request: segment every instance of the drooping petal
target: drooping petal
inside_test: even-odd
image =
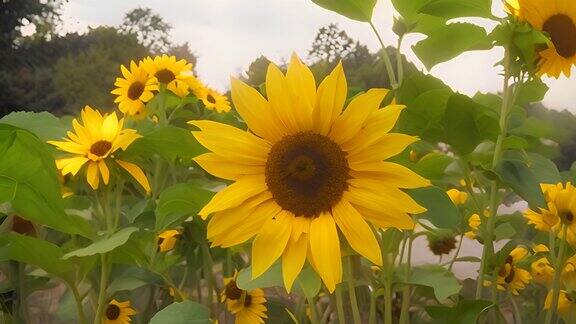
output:
[[[204,219],[212,213],[238,206],[248,199],[267,190],[267,187],[264,175],[250,175],[248,176],[244,176],[240,178],[234,183],[217,193],[212,199],[198,214]]]
[[[346,238],[352,248],[361,255],[365,257],[373,263],[382,266],[382,257],[379,244],[371,228],[362,217],[362,216],[349,202],[343,199],[332,209],[332,214],[336,223]]]
[[[282,256],[282,271],[284,284],[288,292],[290,292],[294,281],[302,269],[306,259],[307,250],[308,242],[308,234],[302,234],[296,241],[290,240],[289,241],[284,252]]]
[[[97,190],[99,185],[99,178],[98,163],[96,162],[91,162],[89,163],[88,164],[87,171],[86,175],[87,181],[94,190]]]
[[[120,160],[116,160],[116,162],[132,176],[145,190],[148,195],[151,191],[151,188],[147,178],[145,174],[140,167],[135,164],[128,162]]]
[[[266,221],[259,233],[255,238],[252,245],[252,279],[256,278],[263,274],[283,253],[290,237],[294,216],[286,211],[282,211],[274,217]]]
[[[103,180],[104,184],[107,185],[109,181],[109,177],[110,175],[109,170],[104,160],[100,160],[98,163],[99,170]]]
[[[313,115],[314,124],[318,132],[324,135],[328,134],[332,125],[341,113],[347,96],[347,83],[341,61],[339,62],[332,72],[323,80],[318,88],[316,108]]]
[[[341,282],[342,278],[342,269],[340,245],[336,225],[331,215],[326,214],[322,214],[311,222],[310,231],[310,250],[312,254],[312,258],[317,271],[330,293],[334,292],[337,284]]]
[[[81,156],[82,157],[77,157],[67,158],[56,160],[56,165],[58,169],[60,169],[62,174],[65,175],[69,174],[76,175],[78,172],[82,167],[89,159],[85,157]]]

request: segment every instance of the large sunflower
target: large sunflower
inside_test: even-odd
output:
[[[105,185],[109,183],[110,173],[107,161],[113,160],[135,178],[144,188],[149,193],[150,186],[144,172],[135,164],[117,159],[112,154],[120,149],[124,150],[135,140],[140,137],[134,129],[123,129],[124,119],[119,120],[114,112],[108,115],[104,115],[88,106],[81,111],[81,123],[75,118],[72,123],[75,132],[69,131],[64,141],[48,141],[48,143],[54,145],[60,150],[74,154],[75,156],[56,160],[56,164],[63,176],[69,174],[76,175],[84,165],[87,165],[86,176],[87,181],[94,190],[98,189],[101,177]]]
[[[225,124],[209,121],[191,121],[201,130],[193,132],[198,141],[212,151],[194,159],[210,174],[236,182],[215,195],[199,214],[204,218],[214,214],[208,225],[208,236],[215,246],[226,247],[242,243],[255,236],[252,246],[252,276],[257,277],[266,271],[281,256],[285,287],[289,290],[307,258],[332,293],[342,278],[341,254],[338,227],[352,248],[375,264],[382,265],[382,257],[377,239],[369,223],[384,228],[413,229],[414,223],[410,215],[420,213],[426,210],[399,188],[415,188],[429,185],[429,181],[400,165],[382,161],[396,155],[418,139],[404,134],[389,133],[405,106],[391,105],[380,110],[380,105],[387,93],[386,89],[372,89],[354,98],[343,111],[347,90],[347,83],[341,63],[325,78],[317,90],[314,75],[294,54],[285,76],[275,64],[269,64],[266,81],[267,100],[253,88],[236,79],[232,79],[231,89],[233,101],[237,110],[247,124],[250,131],[244,131]]]
[[[115,301],[117,300],[112,300],[108,305],[106,309],[104,318],[102,322],[104,324],[127,324],[131,322],[131,316],[135,315],[136,311],[132,308],[130,301],[121,302]]]
[[[167,89],[178,95],[185,93],[187,94],[188,87],[187,79],[193,77],[192,70],[192,64],[183,59],[177,61],[175,56],[170,56],[163,54],[164,55],[154,57],[153,59],[149,57],[145,58],[141,63],[142,66],[148,73],[156,78],[160,84],[164,84]]]
[[[142,67],[137,65],[134,61],[131,61],[129,70],[123,65],[121,65],[121,72],[124,78],[117,78],[115,84],[116,88],[111,93],[119,96],[115,99],[115,103],[119,103],[119,109],[126,115],[130,116],[141,115],[143,112],[145,107],[145,103],[151,100],[154,96],[153,91],[158,91],[158,82],[156,78],[148,74]]]
[[[550,47],[539,52],[540,58],[538,65],[538,73],[558,78],[563,73],[569,78],[572,66],[576,64],[576,1],[572,0],[506,0],[508,10],[522,20],[526,21],[537,29],[545,32],[551,37],[551,43]]]
[[[234,315],[236,324],[257,324],[264,323],[264,319],[267,318],[266,312],[267,310],[265,305],[266,301],[263,290],[261,289],[256,289],[249,291],[240,289],[237,285],[236,280],[238,273],[236,272],[232,278],[224,278],[225,287],[221,293],[221,301],[226,304],[228,311]]]

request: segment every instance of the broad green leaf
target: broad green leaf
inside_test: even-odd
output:
[[[204,306],[195,302],[187,300],[179,303],[173,303],[161,310],[153,316],[149,323],[152,324],[211,324],[212,322],[210,318],[210,311]]]
[[[498,119],[494,112],[490,109],[477,103],[465,95],[455,94],[448,100],[445,116],[446,142],[452,146],[457,151],[462,154],[467,154],[471,152],[483,141],[488,139],[495,140],[499,132],[499,126]]]
[[[447,19],[450,19],[462,17],[477,17],[492,18],[493,16],[491,12],[492,0],[468,0],[464,1],[460,0],[431,0],[420,9],[421,14],[422,13],[440,17]]]
[[[480,314],[492,305],[491,301],[485,300],[461,300],[457,305],[452,307],[435,305],[425,307],[428,314],[433,319],[435,324],[455,323],[462,324],[476,324]]]
[[[446,169],[454,160],[453,158],[445,154],[433,152],[425,155],[419,160],[418,159],[417,163],[411,168],[416,172],[426,178],[432,180],[441,179],[443,176]]]
[[[502,182],[514,190],[516,194],[517,194],[528,202],[531,206],[535,207],[537,206],[542,207],[546,207],[543,195],[540,188],[540,183],[534,173],[530,169],[526,163],[516,159],[508,159],[504,158],[494,169],[494,171],[499,177]]]
[[[544,97],[549,89],[547,85],[539,79],[533,79],[529,81],[520,84],[517,90],[518,92],[516,102],[516,104],[521,105],[529,103],[538,102],[544,99]]]
[[[421,188],[409,190],[409,194],[421,205],[428,209],[427,211],[421,214],[416,215],[416,217],[426,219],[439,228],[453,228],[459,225],[461,221],[460,214],[457,209],[448,196],[444,191],[437,187],[431,187]]]
[[[237,283],[238,287],[244,290],[252,290],[257,288],[280,287],[284,286],[283,282],[281,262],[279,261],[272,265],[269,269],[257,278],[252,280],[252,270],[251,266],[243,269],[239,272],[237,279]]]
[[[436,89],[424,92],[414,99],[408,107],[403,112],[399,122],[399,127],[405,132],[412,135],[417,135],[422,139],[434,142],[442,140],[445,132],[443,122],[447,103],[453,92],[448,89]]]
[[[440,265],[423,265],[414,267],[411,274],[409,283],[430,287],[434,290],[434,294],[439,301],[442,302],[452,295],[459,293],[461,285],[452,272]]]
[[[74,215],[67,215],[64,210],[64,205],[61,195],[61,189],[58,181],[56,167],[53,157],[48,151],[48,147],[30,132],[8,125],[0,124],[0,180],[0,203],[9,202],[16,213],[21,217],[36,223],[44,225],[65,233],[82,235],[88,237],[93,236],[93,230],[86,220]]]
[[[305,267],[295,280],[294,287],[294,291],[299,294],[304,296],[310,300],[317,295],[321,288],[321,279],[312,267]]]
[[[18,112],[13,112],[0,119],[0,124],[6,124],[25,129],[33,133],[43,141],[50,140],[57,140],[65,136],[68,126],[63,124],[57,117],[47,112],[29,112],[22,111]]]
[[[413,101],[421,95],[429,91],[433,90],[446,89],[451,89],[439,79],[432,76],[428,74],[419,73],[415,73],[402,82],[401,87],[397,91],[395,95],[398,103],[409,106],[410,107]]]
[[[408,33],[421,33],[428,34],[433,33],[434,30],[441,28],[445,25],[446,19],[421,13],[421,9],[433,0],[391,0],[395,8],[402,17]]]
[[[393,253],[397,252],[400,244],[404,237],[404,233],[396,228],[389,228],[382,231],[382,241],[381,239],[382,244],[381,249],[383,254],[389,253]]]
[[[109,252],[122,245],[125,244],[133,233],[139,230],[138,228],[134,227],[128,227],[124,228],[108,237],[102,238],[86,247],[70,252],[63,256],[64,259],[68,259],[72,257],[81,257],[104,253]]]
[[[427,38],[419,42],[413,46],[413,50],[428,70],[432,69],[437,64],[448,61],[458,56],[463,52],[475,50],[485,50],[490,49],[492,45],[489,43],[485,29],[477,25],[466,23],[453,23],[437,29],[428,34]]]
[[[0,237],[0,261],[12,260],[36,266],[51,274],[69,282],[73,282],[75,270],[74,264],[70,261],[61,259],[64,254],[61,248],[49,242],[39,239],[14,233],[3,233]]]
[[[190,216],[196,216],[203,206],[206,205],[214,194],[213,192],[201,188],[197,183],[190,182],[177,184],[164,190],[160,195],[156,210],[156,230],[162,230],[168,227],[172,224]]]
[[[374,7],[377,1],[375,0],[311,0],[316,4],[328,10],[333,11],[339,14],[354,20],[365,22],[371,22]]]
[[[169,125],[167,126],[161,126],[145,134],[140,138],[133,142],[127,149],[125,154],[129,155],[133,154],[139,156],[150,157],[156,154],[168,160],[173,161],[179,158],[185,160],[189,160],[206,151],[203,146],[198,143],[189,130]]]

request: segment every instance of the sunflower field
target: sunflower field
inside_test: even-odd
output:
[[[576,0],[504,0],[505,16],[494,16],[491,0],[392,0],[396,40],[383,40],[372,17],[377,0],[312,0],[316,5],[363,24],[382,44],[380,74],[390,87],[359,88],[350,84],[348,67],[340,61],[320,76],[295,53],[284,63],[269,63],[262,83],[254,87],[241,78],[231,77],[228,94],[212,89],[193,73],[193,63],[174,55],[138,56],[118,67],[110,95],[116,107],[79,107],[76,115],[55,116],[47,112],[15,112],[0,118],[0,323],[41,323],[32,307],[44,302],[37,292],[59,292],[50,323],[110,324],[143,323],[165,324],[206,323],[383,323],[387,324],[428,323],[576,323],[576,181],[576,168],[559,166],[555,158],[565,151],[559,143],[573,130],[528,112],[529,107],[540,102],[549,89],[542,78],[569,78],[576,63]],[[478,93],[472,97],[457,92],[426,71],[467,51],[500,48],[503,55],[493,62],[500,70],[498,94]],[[400,45],[410,33],[422,36],[412,49],[426,70],[410,69]],[[489,19],[497,25],[491,32],[462,17]],[[396,41],[398,46],[389,52],[383,44]]]

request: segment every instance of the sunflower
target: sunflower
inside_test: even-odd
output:
[[[84,165],[87,165],[86,176],[87,181],[94,190],[98,189],[101,177],[105,185],[109,183],[110,174],[108,161],[113,160],[136,179],[142,185],[146,191],[150,193],[150,186],[144,172],[135,164],[117,159],[112,154],[120,149],[124,150],[135,140],[140,137],[134,129],[123,129],[124,119],[118,120],[115,112],[108,115],[104,115],[88,106],[81,111],[81,123],[75,118],[72,123],[75,132],[69,131],[63,141],[48,141],[48,143],[54,145],[60,150],[74,154],[74,157],[63,158],[56,161],[57,167],[64,177],[68,174],[76,175]]]
[[[538,75],[546,74],[549,76],[557,78],[563,73],[569,78],[572,66],[576,64],[576,2],[573,0],[507,0],[507,8],[509,12],[518,17],[522,21],[526,21],[536,29],[545,32],[550,36],[551,42],[548,48],[539,52]]]
[[[227,125],[210,121],[190,121],[201,130],[192,132],[197,140],[211,151],[196,158],[196,162],[208,172],[218,177],[236,181],[216,195],[199,213],[204,219],[213,214],[208,225],[208,237],[215,246],[227,247],[243,243],[253,237],[252,250],[252,277],[256,278],[266,271],[278,258],[282,258],[283,280],[288,291],[307,259],[319,274],[331,293],[342,278],[341,254],[338,227],[352,248],[377,265],[383,265],[379,245],[370,223],[381,228],[413,229],[414,223],[410,215],[420,213],[426,210],[400,189],[428,186],[430,182],[403,166],[384,160],[400,153],[419,138],[397,133],[389,133],[405,106],[393,105],[380,109],[380,105],[387,93],[386,89],[373,89],[352,99],[347,108],[343,110],[347,92],[347,86],[342,65],[338,64],[317,89],[313,74],[294,54],[285,76],[275,64],[269,64],[266,80],[267,99],[253,88],[236,79],[232,79],[231,89],[233,102],[238,112],[248,126],[249,132]]]
[[[251,291],[242,290],[237,285],[236,280],[238,273],[236,272],[232,278],[224,278],[224,282],[225,286],[221,294],[221,301],[226,304],[228,311],[234,315],[236,324],[254,324],[264,323],[263,319],[267,318],[265,305],[266,300],[262,289],[255,289]]]
[[[517,247],[508,255],[504,263],[499,270],[496,282],[498,290],[504,291],[509,290],[514,295],[519,295],[519,291],[525,288],[526,286],[532,279],[530,272],[521,268],[516,264],[526,257],[528,253],[528,250],[522,247]],[[493,283],[489,281],[485,281],[484,285],[489,287]]]
[[[160,252],[164,252],[169,251],[173,249],[181,233],[177,230],[166,230],[158,235],[158,244]]]
[[[145,107],[145,103],[151,100],[154,96],[153,91],[158,91],[158,82],[156,78],[148,74],[142,67],[137,65],[134,61],[130,61],[130,71],[123,65],[121,65],[121,72],[124,78],[117,78],[115,84],[116,88],[111,93],[119,96],[115,99],[115,103],[119,103],[119,109],[127,116],[141,115]]]
[[[210,110],[214,110],[220,113],[223,112],[228,112],[231,108],[229,100],[226,96],[221,94],[217,91],[211,88],[207,87],[203,87],[195,91],[196,96],[200,99],[206,108]]]
[[[555,184],[541,184],[541,188],[545,199],[547,208],[541,208],[537,211],[530,209],[524,212],[524,217],[528,219],[528,224],[534,225],[537,230],[548,232],[555,232],[560,238],[562,235],[562,227],[566,225],[566,238],[569,244],[576,245],[576,222],[575,218],[576,212],[576,189],[569,181],[565,185],[561,183]]]
[[[465,203],[467,201],[468,197],[468,193],[461,191],[457,189],[451,189],[446,192],[446,193],[454,204],[457,205],[461,205]]]
[[[548,286],[552,283],[553,278],[554,274],[554,269],[549,261],[547,257],[542,257],[531,263],[531,274],[535,282]]]
[[[130,316],[136,315],[136,311],[131,307],[131,301],[119,302],[113,299],[108,305],[105,311],[105,317],[103,320],[103,324],[126,324],[131,322]]]
[[[560,290],[558,300],[557,311],[559,315],[563,318],[565,323],[574,323],[574,319],[576,319],[576,294],[572,293],[572,294],[564,290]],[[552,302],[552,289],[547,294],[544,305],[544,309],[549,310],[551,306]]]
[[[157,56],[153,58],[147,57],[141,63],[142,66],[148,73],[156,78],[160,84],[164,84],[167,89],[180,96],[185,93],[183,96],[187,95],[189,87],[186,80],[192,77],[192,64],[183,59],[177,61],[175,56],[169,56],[164,54],[161,56]]]
[[[468,220],[468,225],[470,229],[470,230],[464,233],[465,236],[470,239],[473,240],[476,238],[481,224],[481,219],[479,215],[477,214],[472,214]]]

